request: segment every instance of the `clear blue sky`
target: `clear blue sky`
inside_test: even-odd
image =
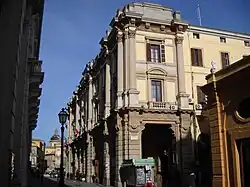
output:
[[[44,14],[40,59],[43,60],[43,70],[45,74],[41,99],[40,111],[38,121],[38,125],[32,136],[46,141],[50,138],[55,128],[60,128],[57,115],[60,109],[65,106],[79,82],[81,75],[86,63],[98,53],[100,47],[98,43],[102,36],[104,36],[109,24],[117,9],[132,1],[124,0],[46,0]],[[203,26],[225,29],[234,31],[250,33],[250,14],[249,10],[250,4],[250,0],[200,0]],[[181,11],[182,17],[191,24],[198,24],[196,8],[197,6],[197,0],[145,0],[145,2],[152,2],[162,4],[174,9]],[[137,2],[143,2],[140,0]]]

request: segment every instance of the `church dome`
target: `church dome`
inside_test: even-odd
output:
[[[52,141],[59,141],[60,139],[60,138],[57,128],[54,132],[53,136],[49,139]]]

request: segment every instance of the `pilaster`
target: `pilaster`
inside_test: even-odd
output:
[[[105,88],[106,92],[105,97],[105,118],[107,119],[109,117],[110,113],[110,80],[111,82],[110,77],[110,64],[109,60],[107,60],[105,66],[106,71],[105,76]]]
[[[180,108],[183,109],[188,109],[189,107],[188,99],[189,95],[187,93],[186,95],[185,84],[185,78],[184,63],[183,46],[183,40],[184,38],[183,33],[177,33],[176,36],[176,47],[177,61],[177,65],[178,83],[178,94],[177,98],[179,105]]]
[[[129,27],[129,31],[128,35],[129,39],[129,83],[128,98],[129,102],[128,103],[130,107],[135,107],[139,105],[139,90],[138,92],[136,82],[137,82],[136,73],[136,40],[135,42],[136,28],[134,27]]]
[[[128,28],[125,28],[124,33],[124,57],[123,55],[124,59],[124,94],[123,92],[124,100],[124,106],[128,106],[129,104],[128,98],[129,82],[129,41],[128,32]]]
[[[122,139],[122,134],[121,123],[121,119],[119,115],[117,113],[117,117],[116,132],[116,179],[115,183],[116,187],[120,187],[122,186],[120,176],[120,169],[123,159],[123,151],[122,144],[123,146]]]
[[[104,131],[104,155],[103,153],[104,161],[104,180],[103,182],[105,186],[109,186],[110,184],[110,158],[109,141],[108,124],[106,120],[104,126],[105,126]]]
[[[88,100],[89,98],[88,103],[88,130],[91,130],[92,128],[93,108],[93,101],[92,103],[93,97],[93,89],[92,78],[90,74],[89,77],[89,88],[88,92],[89,90]]]
[[[123,124],[122,128],[123,126],[123,155],[124,159],[129,159],[129,127],[128,118],[128,114],[125,114],[124,116],[122,126]]]
[[[123,95],[123,78],[124,78],[123,74],[124,70],[123,71],[124,65],[123,60],[124,62],[123,51],[123,32],[119,30],[117,32],[117,54],[118,52],[117,59],[117,77],[118,84],[117,87],[117,107],[120,108],[123,106],[122,93]]]
[[[87,169],[86,178],[86,182],[92,182],[92,139],[88,133],[88,137],[87,140],[88,138],[87,151]]]

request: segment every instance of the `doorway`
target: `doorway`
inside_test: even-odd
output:
[[[249,187],[250,185],[250,138],[244,138],[246,139],[241,139],[236,142],[239,154],[240,162],[241,182],[242,187]]]
[[[161,184],[163,186],[169,178],[171,174],[172,168],[174,163],[175,143],[175,138],[174,133],[170,127],[171,127],[171,125],[161,124],[147,124],[146,123],[145,128],[142,132],[141,142],[142,148],[142,158],[154,157],[152,158],[154,158],[156,162],[155,171],[155,176],[156,182]]]

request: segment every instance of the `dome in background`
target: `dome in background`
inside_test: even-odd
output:
[[[60,141],[60,137],[57,129],[56,128],[53,135],[50,139],[50,141]]]

